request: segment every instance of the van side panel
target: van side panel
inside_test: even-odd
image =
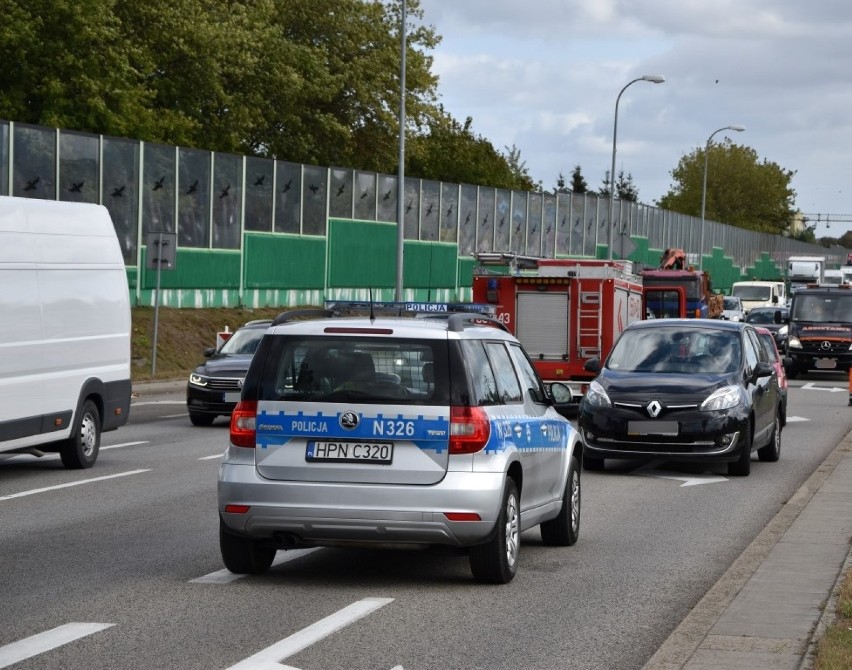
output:
[[[53,443],[69,436],[77,413],[86,397],[92,397],[99,409],[104,430],[115,429],[126,422],[130,403],[130,314],[128,284],[122,256],[109,214],[102,206],[0,197],[0,330],[0,452]]]

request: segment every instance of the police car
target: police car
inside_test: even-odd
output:
[[[416,318],[401,316],[338,317],[334,311],[300,312],[281,314],[266,332],[254,356],[231,421],[230,444],[221,464],[218,486],[221,554],[226,567],[234,573],[262,573],[269,568],[278,550],[314,546],[355,546],[414,548],[435,545],[467,548],[473,577],[479,582],[506,583],[514,577],[518,565],[520,533],[538,524],[544,544],[567,546],[577,542],[580,523],[580,483],[582,441],[562,412],[567,412],[572,393],[564,383],[545,387],[520,344],[498,320],[477,312],[429,313]]]

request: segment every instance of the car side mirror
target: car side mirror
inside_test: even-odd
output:
[[[216,353],[216,349],[213,347],[208,347],[203,350],[203,355],[208,358],[214,354]]]
[[[591,372],[599,372],[601,368],[600,363],[600,358],[592,358],[587,360],[584,366],[584,370]]]
[[[765,377],[771,376],[774,372],[774,368],[770,362],[761,361],[757,363],[754,369],[753,375],[754,379],[759,379]]]
[[[573,400],[573,393],[570,387],[561,382],[554,382],[550,384],[550,394],[554,405],[563,405],[571,403]]]

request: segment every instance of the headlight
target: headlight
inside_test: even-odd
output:
[[[200,386],[207,386],[208,382],[208,377],[195,373],[191,373],[189,379],[189,383],[193,385]]]
[[[584,401],[591,407],[611,407],[612,405],[608,396],[602,385],[596,381],[592,381],[584,397]]]
[[[739,386],[728,386],[717,390],[713,393],[703,402],[699,408],[700,411],[710,411],[731,409],[737,406],[740,402],[742,397]]]
[[[802,347],[800,340],[794,336],[790,336],[787,342],[788,349],[789,348],[801,349]]]

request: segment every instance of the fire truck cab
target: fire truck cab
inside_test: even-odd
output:
[[[643,319],[644,309],[641,279],[632,273],[632,263],[628,261],[587,259],[549,259],[498,252],[474,253],[478,262],[473,279],[473,301],[496,306],[495,317],[505,324],[524,346],[543,380],[565,382],[570,386],[578,403],[595,374],[584,367],[587,360],[605,358],[619,335],[630,322]]]

